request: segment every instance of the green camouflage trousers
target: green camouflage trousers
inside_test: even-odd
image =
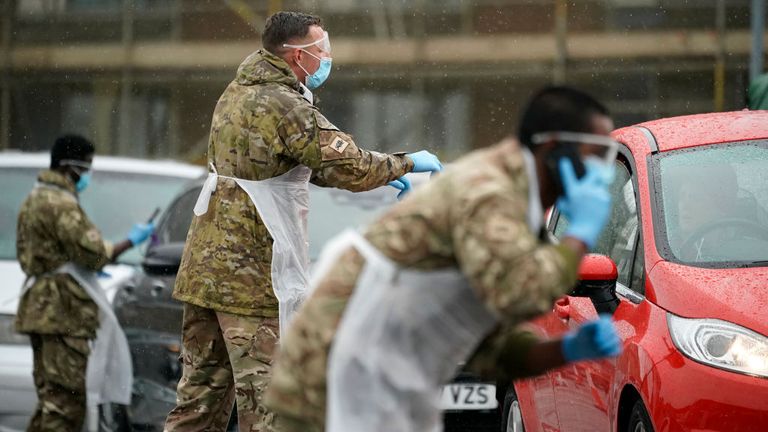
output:
[[[33,351],[33,375],[38,397],[38,405],[27,430],[31,432],[44,431],[81,432],[86,413],[86,386],[85,381],[88,357],[90,352],[88,339],[55,335],[29,334]]]
[[[251,317],[220,312],[185,303],[182,335],[183,351],[182,349],[183,375],[177,387],[177,406],[169,413],[164,431],[225,431],[235,400],[237,404],[239,431],[256,432],[267,431],[273,422],[273,414],[269,413],[261,402],[262,393],[270,378],[272,357],[278,338],[278,318]]]

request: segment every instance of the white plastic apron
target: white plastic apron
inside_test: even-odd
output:
[[[132,392],[133,374],[131,356],[127,339],[98,280],[96,272],[73,263],[66,263],[52,273],[68,274],[79,284],[96,304],[99,311],[99,326],[88,357],[86,379],[86,391],[88,420],[86,424],[89,431],[95,431],[98,425],[98,404],[111,403],[130,405]],[[36,277],[29,277],[25,284],[25,291],[35,283]]]
[[[353,246],[364,256],[366,263],[341,321],[329,356],[327,426],[327,432],[430,432],[442,430],[442,414],[438,403],[442,386],[453,378],[460,363],[464,361],[497,323],[497,317],[483,304],[462,274],[458,270],[423,271],[405,270],[384,256],[356,232],[347,231],[332,241],[318,264],[318,273],[323,273],[349,246]]]
[[[87,363],[86,386],[88,415],[87,430],[96,430],[98,418],[98,404],[110,403],[130,405],[132,392],[133,374],[130,350],[126,337],[115,315],[111,305],[98,279],[97,273],[72,262],[63,265],[51,273],[69,274],[86,292],[98,307],[99,313],[99,324]],[[65,189],[51,184],[37,182],[34,187],[51,189],[68,194],[77,202],[77,196]],[[24,292],[35,283],[36,277],[29,277],[25,283]]]
[[[279,302],[279,322],[281,335],[286,330],[291,318],[303,301],[308,285],[308,270],[309,266],[308,251],[307,219],[309,207],[308,185],[312,170],[300,165],[277,177],[259,181],[248,180],[218,175],[214,166],[211,165],[212,170],[204,184],[194,210],[194,215],[201,216],[207,212],[211,195],[215,190],[219,176],[235,181],[249,196],[273,240],[273,250],[271,264],[271,277],[273,290]]]

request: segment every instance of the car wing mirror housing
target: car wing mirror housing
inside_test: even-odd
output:
[[[598,254],[589,254],[584,256],[579,266],[578,273],[578,282],[571,295],[579,297],[589,297],[592,301],[598,313],[608,313],[612,314],[618,306],[619,300],[616,294],[616,284],[618,276],[617,266],[609,256]]]
[[[180,265],[184,247],[184,243],[171,243],[169,244],[163,244],[152,247],[148,250],[142,264],[144,271],[148,274],[166,276],[172,276],[177,274]]]

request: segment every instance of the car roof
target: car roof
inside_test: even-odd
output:
[[[666,151],[689,147],[728,142],[744,141],[768,138],[768,111],[764,110],[751,111],[747,110],[740,111],[700,114],[666,118],[642,123],[634,126],[646,127],[654,135],[659,151]]]
[[[205,169],[200,166],[169,160],[152,160],[122,157],[96,155],[94,159],[93,166],[96,171],[109,171],[127,173],[135,173],[190,178],[196,178],[204,174]],[[31,153],[16,151],[2,151],[0,155],[0,167],[25,167],[42,169],[48,167],[50,162],[50,154],[46,152],[39,152]]]

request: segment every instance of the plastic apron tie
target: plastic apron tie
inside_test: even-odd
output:
[[[204,183],[194,209],[194,215],[201,216],[207,212],[210,198],[216,189],[219,177],[234,181],[250,198],[273,240],[273,250],[271,262],[271,277],[273,290],[279,302],[279,314],[280,334],[284,334],[292,316],[299,308],[308,288],[308,272],[309,266],[307,224],[309,205],[308,185],[312,170],[302,164],[279,176],[264,180],[256,181],[218,175],[215,167],[211,164],[212,171]]]
[[[497,316],[484,305],[463,275],[458,270],[419,271],[403,269],[372,246],[357,232],[345,232],[331,244],[334,251],[343,251],[352,246],[364,256],[366,262],[341,321],[329,356],[327,426],[328,432],[384,431],[417,432],[442,431],[442,416],[438,401],[442,386],[452,379],[458,367],[497,323]]]

